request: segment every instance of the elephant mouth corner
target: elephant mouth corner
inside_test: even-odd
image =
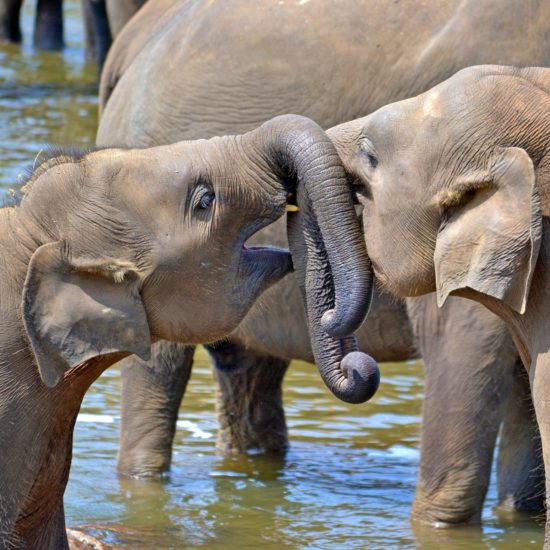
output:
[[[262,291],[277,282],[285,276],[293,271],[293,266],[291,254],[288,250],[280,248],[268,246],[247,246],[243,245],[242,247],[240,264],[238,269],[239,275],[252,285],[258,286]]]

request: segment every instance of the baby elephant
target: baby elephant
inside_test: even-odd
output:
[[[103,150],[81,154],[59,154],[42,163],[33,172],[15,204],[0,209],[0,548],[67,549],[62,498],[70,467],[73,426],[85,391],[104,369],[132,352],[147,359],[152,341],[161,338],[185,343],[211,341],[222,337],[236,327],[260,292],[292,270],[288,251],[244,246],[249,236],[283,215],[288,197],[299,196],[304,213],[298,226],[289,228],[297,241],[296,249],[310,262],[339,263],[351,272],[367,273],[367,259],[346,178],[333,146],[322,130],[308,119],[293,116],[276,118],[249,134],[138,150]],[[369,281],[363,276],[348,281],[336,274],[329,284],[334,300],[317,315],[334,332],[349,333],[368,307],[366,300],[346,304],[346,295],[356,296]],[[353,236],[348,238],[349,229],[326,236],[331,217],[348,219]],[[333,345],[341,350],[335,366],[353,346],[333,338]],[[307,273],[298,273],[307,292],[316,290]],[[355,351],[352,362],[369,364],[368,358]],[[313,294],[308,307],[314,312]]]
[[[536,415],[541,434],[546,475],[546,495],[550,492],[550,273],[550,69],[482,66],[466,69],[420,96],[384,107],[368,117],[335,127],[329,132],[355,185],[358,198],[363,207],[364,232],[368,251],[376,276],[385,287],[398,296],[416,296],[435,291],[440,306],[450,294],[466,297],[482,303],[508,323],[529,376]],[[547,523],[545,547],[550,548],[550,531]]]

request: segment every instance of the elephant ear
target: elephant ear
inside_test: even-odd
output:
[[[113,260],[101,260],[71,259],[65,246],[59,241],[41,246],[34,253],[29,264],[23,292],[22,309],[25,328],[33,350],[43,382],[49,387],[54,387],[67,370],[93,358],[115,352],[131,352],[146,360],[150,357],[150,333],[145,311],[138,290],[138,279],[130,265]]]
[[[502,301],[519,313],[524,313],[531,282],[540,247],[542,224],[534,166],[528,154],[521,148],[505,148],[498,151],[493,158],[489,170],[469,174],[456,181],[453,186],[438,196],[441,208],[451,208],[447,223],[441,228],[437,238],[434,257],[438,306],[442,306],[449,294],[455,290],[469,288]]]

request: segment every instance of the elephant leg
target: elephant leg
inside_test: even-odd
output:
[[[94,58],[98,66],[98,75],[101,75],[102,68],[107,54],[112,42],[112,38],[110,29],[105,0],[81,0],[84,19],[85,31],[86,53],[86,57],[90,59]]]
[[[495,443],[504,412],[503,408],[513,379],[513,369],[518,356],[511,337],[502,321],[479,304],[461,298],[449,298],[442,310],[437,308],[435,294],[407,301],[407,306],[425,365],[425,394],[422,425],[421,452],[417,490],[412,510],[412,518],[435,524],[450,524],[479,521],[483,502],[488,487]]]
[[[23,0],[0,0],[0,42],[7,42],[20,43],[22,39],[22,35],[20,25],[20,12]]]
[[[536,363],[531,365],[529,376],[531,381],[532,397],[541,439],[541,443],[545,470],[546,506],[546,520],[544,550],[550,550],[550,437],[550,400],[548,396],[550,389],[550,352],[541,352],[535,359]],[[542,341],[541,349],[550,349],[549,343]]]
[[[96,49],[93,18],[91,8],[91,0],[81,0],[81,7],[83,19],[84,31],[85,55],[86,59],[96,59]]]
[[[218,385],[216,406],[219,423],[218,447],[227,452],[244,452],[253,448],[275,453],[285,451],[288,446],[288,437],[282,399],[282,383],[290,361],[274,357],[257,355],[230,343],[207,347],[216,365],[215,375]]]
[[[522,363],[518,361],[515,367],[513,388],[510,392],[505,408],[504,419],[500,439],[497,467],[497,475],[499,504],[505,508],[522,512],[532,512],[539,513],[544,510],[545,480],[540,436],[534,413],[528,376]]]
[[[150,477],[157,476],[168,470],[171,462],[172,446],[179,408],[190,376],[194,352],[194,347],[161,341],[152,346],[152,359],[146,362],[133,355],[120,362],[122,379],[121,431],[118,461],[118,470],[120,474],[135,477]]]
[[[33,43],[36,48],[44,50],[60,50],[64,47],[63,32],[63,13],[62,0],[37,0]]]

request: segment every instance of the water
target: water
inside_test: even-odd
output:
[[[509,549],[539,548],[542,544],[542,527],[531,520],[512,519],[495,511],[496,500],[494,479],[484,509],[482,526],[439,530],[411,527],[408,517],[414,491],[418,458],[419,420],[423,388],[421,363],[382,365],[383,383],[377,396],[368,404],[353,407],[336,401],[323,386],[313,367],[296,361],[286,375],[284,395],[292,449],[281,459],[261,455],[223,456],[215,450],[214,384],[205,352],[200,351],[181,411],[170,478],[162,482],[117,479],[115,468],[119,422],[120,375],[115,367],[107,371],[88,392],[75,430],[74,457],[65,503],[68,526],[79,527],[114,547],[142,549],[195,548],[332,549],[336,548]],[[66,2],[68,47],[63,54],[35,54],[30,46],[32,1],[25,6],[25,47],[0,47],[0,188],[14,185],[48,143],[89,147],[94,141],[97,107],[94,66],[85,64],[81,41],[82,29],[77,1]]]

